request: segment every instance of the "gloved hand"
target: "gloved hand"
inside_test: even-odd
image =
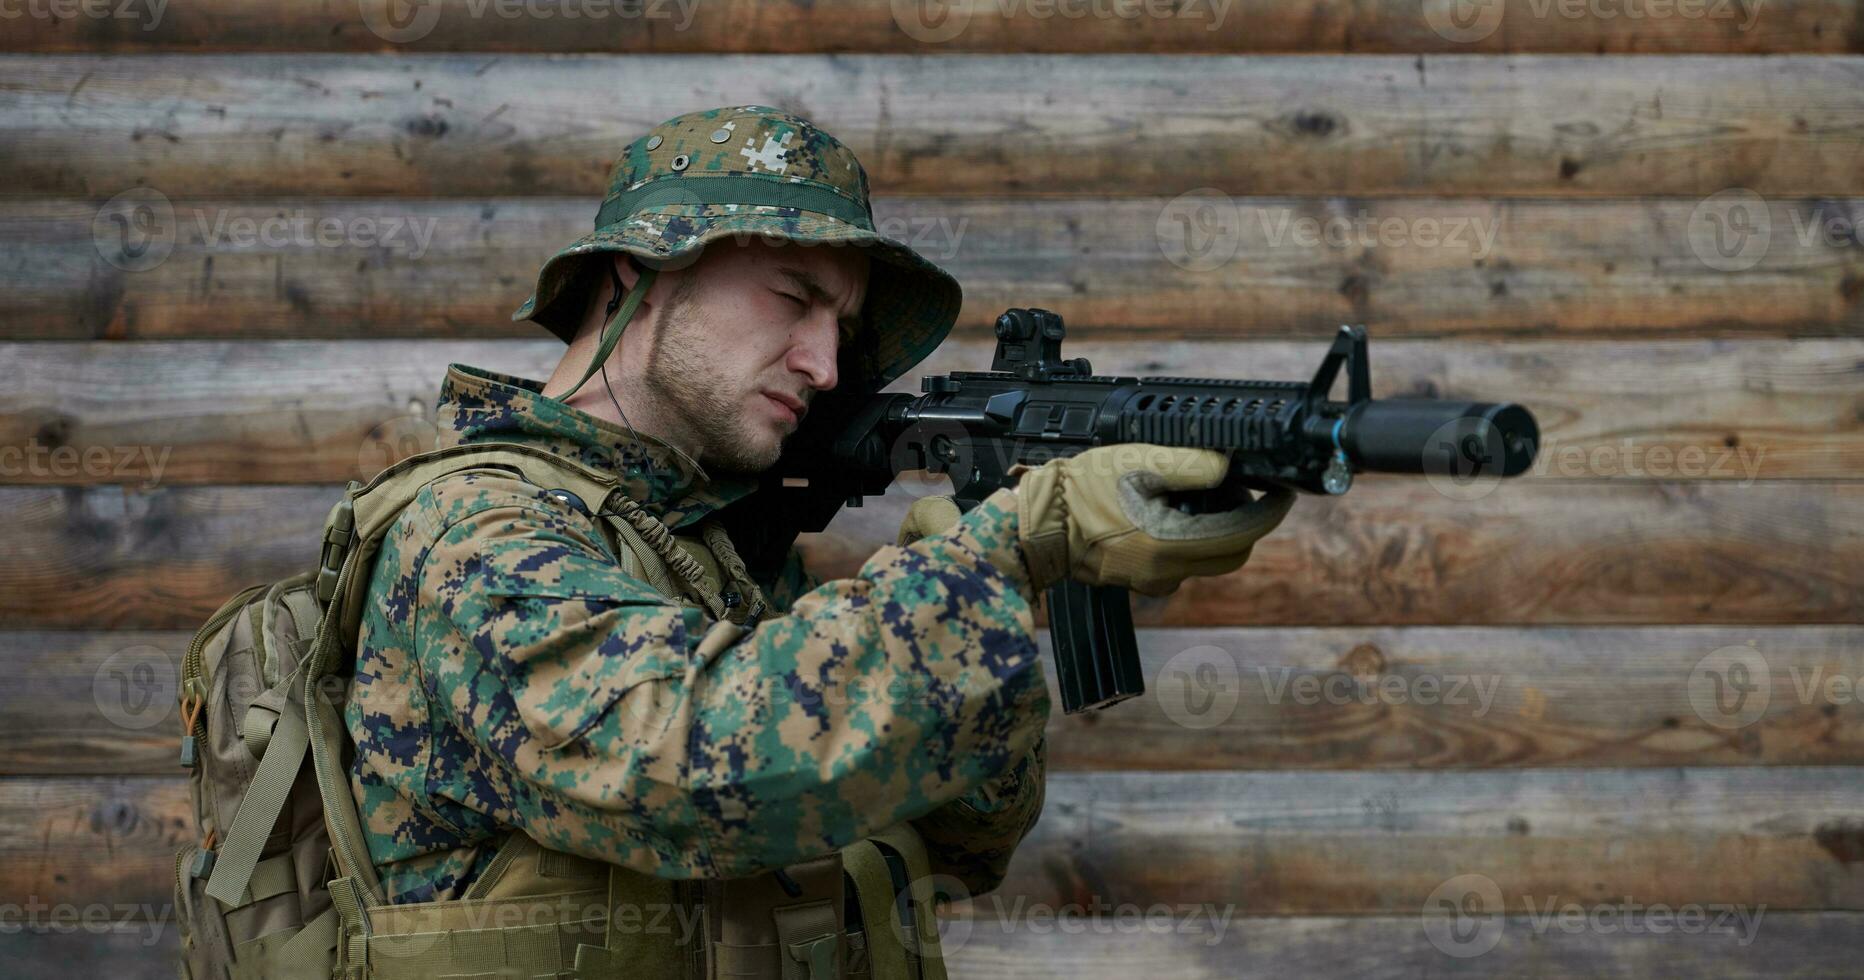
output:
[[[950,495],[927,496],[914,502],[901,524],[896,544],[903,547],[929,535],[945,533],[961,518],[961,512]]]
[[[1174,592],[1186,577],[1224,574],[1241,566],[1248,558],[1254,543],[1279,525],[1293,503],[1293,491],[1274,490],[1232,510],[1195,515],[1184,514],[1165,502],[1166,492],[1212,488],[1222,481],[1228,466],[1227,458],[1214,451],[1132,443],[1098,447],[1035,467],[1019,465],[1009,472],[1018,475],[1019,533],[1029,571],[1038,591],[1065,577],[1093,585],[1123,586],[1152,597]]]

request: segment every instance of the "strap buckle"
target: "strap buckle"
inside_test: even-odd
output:
[[[334,599],[342,566],[354,539],[354,501],[352,495],[359,485],[351,480],[342,499],[334,504],[326,520],[322,540],[321,560],[316,582],[316,597],[319,602],[327,604]]]
[[[836,973],[835,963],[839,934],[831,932],[806,940],[788,944],[787,951],[791,959],[807,965],[809,980],[834,980]]]

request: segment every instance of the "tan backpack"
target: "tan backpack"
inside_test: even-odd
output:
[[[426,484],[464,470],[495,468],[595,504],[618,499],[616,478],[533,446],[487,443],[448,447],[401,460],[364,485],[352,481],[326,521],[319,568],[232,596],[194,635],[181,669],[182,765],[188,769],[200,838],[176,856],[175,884],[184,980],[218,980],[536,976],[599,978],[728,975],[788,980],[945,978],[931,902],[912,897],[931,876],[923,845],[906,824],[810,862],[743,880],[669,882],[543,848],[520,833],[512,834],[464,900],[390,905],[368,854],[348,778],[350,741],[342,718],[345,688],[335,671],[353,656],[370,569],[385,531]],[[628,573],[661,587],[696,563],[668,546],[664,526],[651,544],[627,522],[610,520],[616,551]],[[691,911],[703,929],[685,948],[649,948],[612,913],[627,903]],[[702,642],[700,657],[716,653],[744,631],[721,617]],[[488,925],[502,906],[529,897],[531,918],[522,926]],[[651,537],[655,524],[624,498],[618,504]],[[568,917],[538,926],[535,911],[547,904]],[[844,903],[843,872],[855,891]],[[715,616],[727,611],[707,595]],[[885,918],[889,928],[861,928]]]

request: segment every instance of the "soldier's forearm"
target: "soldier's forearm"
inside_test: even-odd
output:
[[[1045,797],[1045,741],[1041,740],[1018,764],[972,791],[913,821],[924,842],[935,871],[957,878],[974,897],[992,891],[1001,884],[1016,848],[1037,823]]]
[[[1014,497],[1006,491],[974,509],[950,532],[878,551],[854,578],[830,582],[798,598],[788,616],[767,622],[716,660],[695,692],[691,779],[696,806],[719,828],[712,842],[719,873],[740,874],[830,849],[900,821],[919,817],[999,776],[1029,755],[1047,719],[1048,697],[1034,643],[1030,587],[1017,539]]]

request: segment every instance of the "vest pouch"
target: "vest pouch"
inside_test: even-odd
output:
[[[578,980],[621,980],[699,977],[703,968],[699,883],[658,878],[545,848],[519,832],[509,836],[488,868],[460,900],[371,906],[344,933],[361,938],[362,958],[351,955],[345,974],[380,980],[490,980],[497,978],[574,977]]]
[[[748,877],[704,882],[709,959],[707,976],[725,980],[834,980],[843,976],[848,954],[844,915],[843,872],[839,853],[832,853],[785,868]]]

